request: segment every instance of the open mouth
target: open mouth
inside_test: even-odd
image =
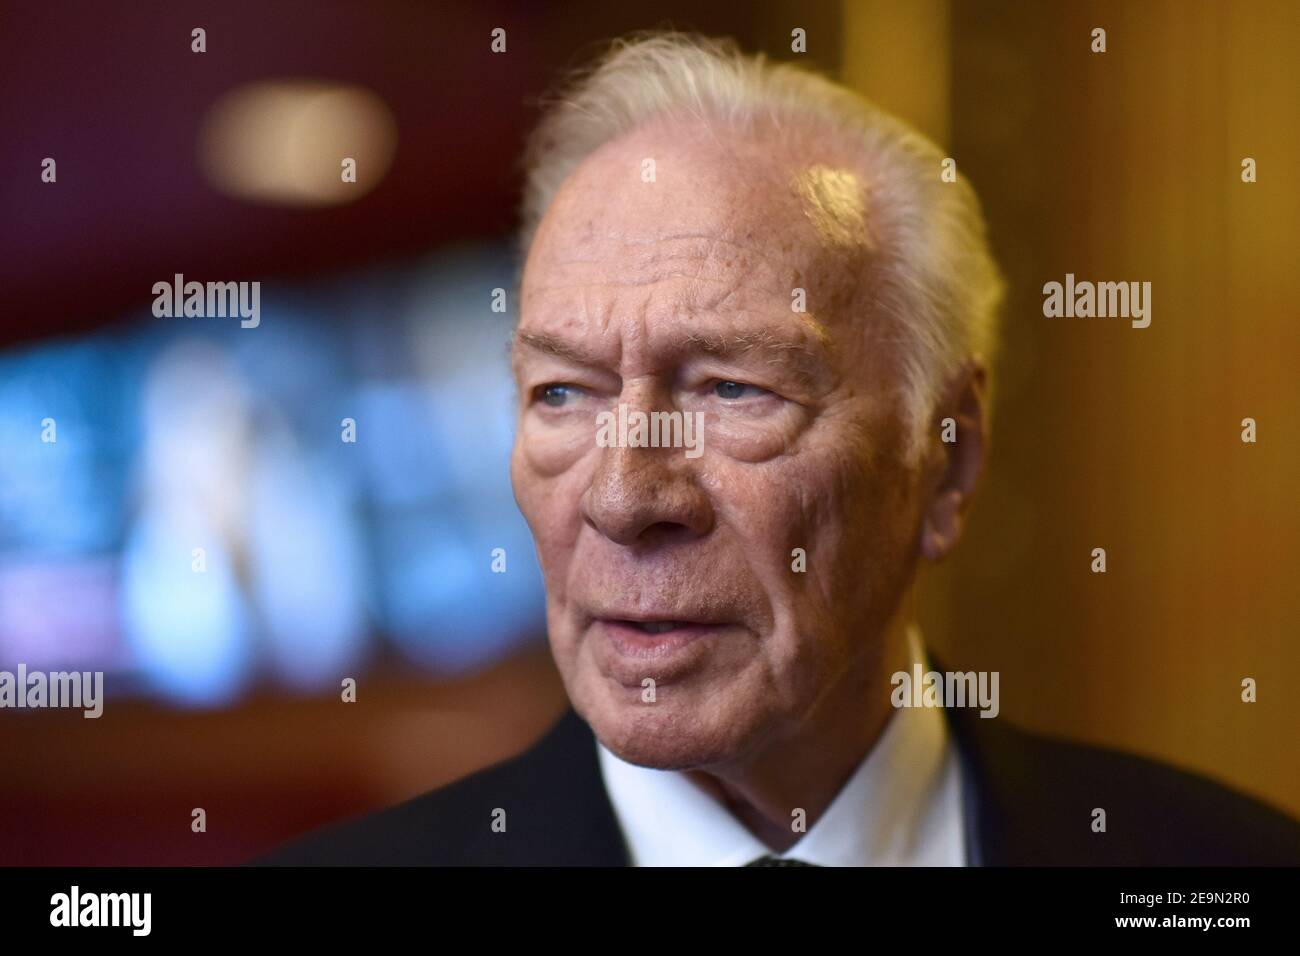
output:
[[[608,629],[626,636],[631,639],[658,637],[685,640],[716,631],[722,626],[715,623],[675,619],[661,619],[637,620],[611,617],[599,619]]]
[[[611,615],[593,620],[609,673],[626,686],[640,688],[645,677],[652,676],[660,682],[681,678],[700,664],[716,641],[734,630],[734,625],[677,618],[637,619]],[[647,667],[653,668],[648,675]]]
[[[683,622],[669,621],[639,621],[621,620],[616,623],[642,631],[648,634],[661,634],[673,630],[682,625]]]

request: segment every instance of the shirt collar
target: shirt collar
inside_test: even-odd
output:
[[[964,853],[959,761],[941,709],[925,707],[895,708],[878,740],[815,824],[785,853],[777,854],[824,866],[921,865],[964,865]],[[621,760],[597,741],[601,772],[634,866],[738,866],[771,852],[720,804],[681,772],[638,767]],[[916,628],[907,635],[911,661],[925,663],[925,653]]]

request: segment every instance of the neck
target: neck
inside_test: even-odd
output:
[[[906,632],[911,620],[899,615],[884,632],[880,653],[872,655],[859,667],[847,673],[792,732],[775,739],[740,763],[689,772],[689,777],[725,806],[755,836],[776,853],[787,850],[804,835],[792,828],[794,809],[802,809],[808,830],[823,814],[883,733],[893,712],[890,702],[890,675],[909,666]]]

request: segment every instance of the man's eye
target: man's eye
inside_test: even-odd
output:
[[[577,390],[574,386],[563,384],[550,384],[538,387],[535,394],[536,399],[551,407],[563,407],[571,398],[576,397]]]
[[[721,381],[715,384],[714,392],[717,396],[724,399],[733,400],[748,397],[755,397],[765,392],[765,390],[753,385],[732,381]]]

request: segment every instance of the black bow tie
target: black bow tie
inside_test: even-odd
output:
[[[746,867],[815,867],[820,865],[791,858],[780,858],[770,855],[765,855],[745,864]]]

